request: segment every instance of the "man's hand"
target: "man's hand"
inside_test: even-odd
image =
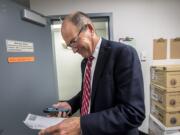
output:
[[[65,112],[59,112],[58,117],[66,117],[70,114],[72,109],[70,105],[68,104],[70,103],[64,102],[59,102],[55,104],[53,104],[53,107],[58,108],[62,108],[71,110],[67,113]]]
[[[54,126],[52,126],[43,130],[40,131],[38,135],[48,135],[46,134],[50,135],[48,134],[53,135],[80,135],[81,131],[80,122],[80,117],[70,117],[72,118],[68,118],[63,121],[60,123]]]

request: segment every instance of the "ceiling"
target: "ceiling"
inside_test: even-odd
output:
[[[12,1],[24,6],[27,8],[30,8],[30,0],[12,0]]]

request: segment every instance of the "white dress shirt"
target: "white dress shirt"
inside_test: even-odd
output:
[[[92,62],[91,71],[91,86],[90,91],[91,89],[90,93],[92,93],[92,89],[93,79],[95,69],[97,60],[98,58],[100,47],[102,40],[102,38],[100,38],[93,53],[92,55],[94,58]],[[88,112],[90,112],[91,101],[91,97],[90,95],[90,100]]]

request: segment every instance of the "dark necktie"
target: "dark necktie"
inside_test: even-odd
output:
[[[81,112],[81,116],[87,115],[88,113],[90,103],[90,99],[91,85],[91,70],[92,62],[94,58],[93,56],[90,56],[88,59],[86,66],[84,77],[83,82],[83,90],[82,101]]]

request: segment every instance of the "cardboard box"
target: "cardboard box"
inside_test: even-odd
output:
[[[180,65],[166,65],[164,66],[152,66],[151,69],[151,82],[160,86],[167,88],[173,88],[175,92],[176,91],[180,91]]]
[[[180,111],[180,91],[178,92],[167,92],[167,90],[163,88],[158,86],[159,85],[151,84],[151,100],[153,100],[159,105],[167,112],[171,112]]]
[[[158,85],[152,82],[150,83],[160,88],[160,90],[167,92],[180,92],[180,87],[171,87],[169,88]]]
[[[180,127],[174,127],[168,128],[164,126],[161,122],[154,117],[155,116],[150,115],[149,120],[149,135],[173,135],[177,134],[175,135],[180,135]]]
[[[167,127],[180,126],[180,111],[172,112],[167,112],[160,106],[155,102],[152,100],[151,101],[151,114],[161,122]]]

